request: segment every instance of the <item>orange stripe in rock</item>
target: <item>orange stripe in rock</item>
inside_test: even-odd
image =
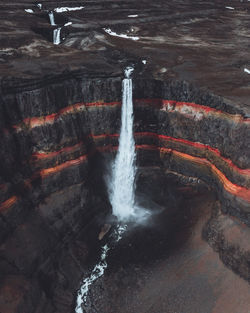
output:
[[[87,155],[83,155],[78,158],[74,160],[72,160],[66,161],[66,162],[51,168],[45,169],[40,171],[39,173],[42,178],[44,178],[51,175],[61,171],[62,170],[68,168],[72,166],[78,165],[85,161],[87,159]]]
[[[98,102],[87,103],[85,104],[88,108],[88,106],[110,106],[121,105],[121,101],[109,102],[100,101]]]
[[[226,191],[248,202],[250,202],[250,189],[245,188],[235,184],[228,180],[226,176],[214,165],[211,162],[204,158],[195,157],[185,153],[179,152],[179,151],[167,148],[158,148],[157,146],[145,145],[136,145],[137,150],[138,149],[149,150],[157,150],[157,149],[162,153],[168,153],[168,154],[172,153],[175,155],[192,162],[193,163],[197,163],[209,167],[212,171],[218,178],[222,184]]]
[[[234,195],[243,199],[248,202],[250,202],[250,189],[234,184],[226,178],[226,177],[216,166],[206,159],[204,158],[195,157],[188,154],[184,153],[174,150],[172,150],[172,153],[180,158],[188,160],[194,163],[205,165],[211,169],[212,171],[218,178],[222,184],[226,191]],[[169,153],[169,149],[161,148],[160,147],[160,151],[164,153]]]
[[[205,158],[195,157],[191,155],[168,148],[161,148],[155,145],[136,145],[136,149],[149,150],[158,150],[164,153],[171,153],[182,158],[190,161],[194,163],[205,165],[211,169],[213,173],[217,176],[223,185],[225,189],[230,193],[243,199],[250,202],[250,190],[244,187],[239,186],[230,182],[222,172],[218,168]],[[44,178],[60,171],[71,166],[77,165],[81,163],[87,159],[87,155],[84,155],[74,160],[71,160],[57,166],[40,171],[41,178]],[[109,146],[99,147],[98,150],[103,152],[108,151],[115,151],[119,147]]]
[[[18,199],[17,196],[12,196],[12,197],[8,199],[2,203],[1,202],[0,208],[0,212],[2,212],[6,210],[12,206],[16,203]]]
[[[220,115],[225,115],[236,122],[243,122],[250,123],[250,119],[242,116],[238,114],[231,114],[217,109],[202,105],[194,103],[186,102],[181,102],[173,100],[157,99],[135,99],[134,102],[138,105],[142,104],[153,105],[157,105],[163,110],[173,111],[177,111],[182,114],[187,115],[197,113],[197,114],[202,112],[206,115],[209,113]],[[121,101],[110,102],[96,101],[98,102],[85,103],[83,102],[68,106],[60,110],[56,113],[51,114],[46,116],[37,117],[33,117],[24,119],[22,123],[13,126],[17,131],[21,130],[22,124],[24,124],[29,127],[32,128],[44,125],[45,124],[52,123],[58,118],[62,115],[68,113],[72,113],[78,111],[87,107],[102,106],[110,106],[121,105]],[[191,110],[190,112],[185,112],[185,106]]]
[[[250,123],[250,118],[245,118],[239,114],[233,114],[207,106],[194,103],[190,102],[180,102],[180,101],[160,99],[156,98],[157,99],[137,99],[133,101],[138,105],[142,104],[153,105],[158,106],[161,110],[166,111],[173,112],[177,112],[184,115],[188,117],[192,117],[198,119],[200,119],[209,114],[215,115],[224,116],[238,123]]]
[[[177,138],[165,135],[160,135],[156,133],[146,132],[142,132],[140,133],[134,133],[135,137],[149,137],[163,140],[166,142],[180,143],[187,146],[191,146],[204,151],[208,150],[217,157],[224,161],[227,165],[235,171],[239,173],[240,175],[250,177],[250,169],[242,169],[238,167],[229,159],[222,156],[219,150],[212,147],[211,146],[196,142],[193,142],[185,139]],[[59,154],[65,152],[70,152],[80,147],[84,143],[80,142],[80,143],[70,147],[66,147],[56,152],[44,153],[35,153],[31,156],[37,160],[44,159],[57,156]],[[99,135],[88,135],[96,140],[100,139],[109,138],[118,138],[120,134],[103,134]]]
[[[45,116],[37,117],[33,117],[24,119],[23,122],[17,125],[13,125],[12,127],[18,131],[21,130],[22,124],[24,124],[29,127],[32,128],[45,125],[46,124],[50,124],[57,120],[61,115],[69,113],[73,113],[77,111],[79,111],[85,108],[85,107],[98,106],[110,106],[121,105],[121,102],[111,102],[107,103],[103,102],[94,102],[92,103],[77,103],[73,105],[64,108],[55,113]]]
[[[37,152],[32,154],[32,158],[35,160],[47,159],[48,158],[55,157],[63,153],[71,152],[75,150],[76,149],[81,148],[79,147],[83,146],[83,142],[79,142],[79,143],[73,146],[64,147],[58,151],[48,152],[40,152],[42,153]]]
[[[161,135],[156,133],[146,132],[142,132],[138,133],[135,133],[134,136],[137,137],[150,137],[158,139],[161,139],[167,142],[181,143],[188,146],[192,146],[201,150],[208,150],[218,157],[222,159],[225,163],[227,163],[229,167],[234,168],[232,169],[236,171],[241,175],[246,176],[250,176],[250,169],[242,169],[238,167],[229,159],[222,156],[219,150],[212,147],[208,145],[196,142],[193,142],[185,139],[177,138],[165,135]],[[93,135],[91,136],[95,139],[99,139],[108,137],[112,138],[119,137],[119,134],[103,134],[101,135]]]
[[[158,150],[158,152],[160,148],[159,147],[155,145],[150,145],[145,144],[141,145],[136,145],[136,149],[147,150],[155,150],[153,151]],[[172,149],[168,149],[170,153],[171,150]]]
[[[189,161],[193,163],[204,165],[212,170],[212,171],[217,177],[220,181],[226,191],[250,203],[250,190],[244,187],[239,186],[230,182],[222,172],[213,164],[205,158],[195,157],[191,155],[168,148],[161,148],[155,145],[136,145],[136,149],[158,151],[162,153],[172,154],[176,156]],[[41,178],[45,178],[61,171],[72,166],[78,165],[87,160],[88,155],[83,155],[75,160],[71,160],[57,166],[50,168],[42,170],[33,176],[33,177],[41,176]],[[17,196],[13,196],[5,201],[0,205],[0,212],[7,209],[16,203],[18,199]],[[116,151],[118,148],[118,146],[108,146],[99,147],[97,151],[105,152]]]
[[[229,159],[222,156],[219,150],[208,145],[196,142],[193,142],[188,140],[164,135],[160,135],[156,133],[144,132],[140,133],[135,133],[135,136],[139,136],[137,137],[143,136],[154,137],[152,138],[162,139],[167,142],[181,143],[188,146],[192,146],[201,150],[208,150],[218,157],[222,159],[224,162],[228,164],[228,166],[232,168],[240,174],[246,176],[250,176],[250,169],[242,169],[238,167]]]

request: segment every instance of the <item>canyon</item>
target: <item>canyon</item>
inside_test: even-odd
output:
[[[117,151],[121,123],[122,83],[125,66],[133,66],[134,139],[137,158],[136,196],[143,204],[152,202],[153,210],[161,212],[151,219],[154,226],[134,227],[111,252],[107,276],[102,277],[92,289],[86,312],[110,313],[114,312],[183,313],[244,313],[249,310],[250,254],[249,240],[250,230],[250,120],[249,97],[250,93],[249,58],[249,1],[230,1],[230,9],[226,0],[210,2],[193,0],[169,2],[129,1],[41,1],[37,3],[27,1],[0,2],[1,17],[0,34],[0,130],[1,134],[0,165],[0,313],[31,313],[74,312],[77,291],[83,278],[87,276],[100,255],[102,243],[109,240],[107,234],[100,243],[98,235],[105,224],[115,225],[105,179]],[[60,44],[53,44],[53,32],[61,26]],[[49,14],[52,10],[56,25],[50,25]],[[156,258],[156,263],[151,259],[153,254]],[[202,297],[195,298],[200,291]]]

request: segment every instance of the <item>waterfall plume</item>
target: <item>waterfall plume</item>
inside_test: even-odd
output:
[[[135,207],[134,190],[134,184],[136,171],[135,162],[135,158],[136,154],[135,149],[135,144],[133,134],[133,112],[132,89],[132,80],[130,76],[133,71],[133,67],[127,67],[125,70],[125,77],[122,83],[122,102],[121,127],[118,151],[112,169],[110,185],[110,199],[113,210],[113,214],[120,220],[129,220],[134,214]]]

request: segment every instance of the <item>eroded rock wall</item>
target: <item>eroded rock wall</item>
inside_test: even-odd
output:
[[[84,257],[77,255],[77,244],[74,251],[66,252],[62,248],[90,223],[98,213],[107,213],[110,209],[104,180],[105,168],[105,155],[116,151],[118,144],[121,104],[121,77],[104,78],[73,78],[47,84],[41,83],[34,86],[19,86],[15,89],[3,88],[0,109],[2,148],[0,152],[1,172],[0,192],[1,196],[0,210],[1,234],[1,267],[6,274],[5,281],[12,281],[13,288],[28,276],[27,285],[33,284],[32,280],[39,284],[41,298],[56,297],[55,292],[65,295],[70,290],[75,289],[79,280],[79,264]],[[238,109],[220,98],[182,82],[147,80],[134,78],[135,136],[139,165],[150,166],[156,165],[174,172],[201,179],[216,190],[221,203],[223,212],[238,218],[249,226],[250,180],[249,159],[249,130],[250,120]],[[71,282],[68,269],[58,261],[58,257],[74,259],[73,278]],[[44,294],[44,284],[51,284],[51,294]],[[53,265],[52,259],[61,264]],[[58,267],[62,273],[62,278],[58,273]],[[54,286],[61,286],[56,292]],[[63,250],[58,255],[54,252]],[[72,301],[72,294],[68,301]]]
[[[104,83],[100,80],[69,81],[49,86],[42,86],[34,90],[24,90],[13,93],[3,92],[1,106],[1,184],[0,188],[1,258],[0,271],[4,273],[1,283],[1,308],[6,312],[67,312],[74,301],[73,295],[83,274],[89,247],[83,246],[82,242],[91,241],[91,233],[99,216],[110,211],[104,180],[104,168],[102,155],[96,153],[95,145],[90,135],[94,128],[102,133],[106,132],[111,126],[111,121],[117,118],[98,110],[90,116],[86,107],[80,110],[75,109],[72,105],[85,99],[88,101],[101,99],[101,91],[106,90],[107,101],[111,101],[110,95],[116,96],[112,89],[117,83],[107,79]],[[16,294],[16,301],[7,301],[12,294]],[[83,236],[84,240],[78,240],[78,236]],[[116,93],[120,95],[120,87]],[[20,285],[25,286],[19,290]],[[33,287],[37,292],[32,292]]]

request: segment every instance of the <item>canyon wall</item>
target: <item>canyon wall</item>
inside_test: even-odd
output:
[[[80,255],[78,250],[85,251],[87,247],[78,247],[76,242],[67,252],[67,244],[80,233],[86,234],[86,230],[97,217],[111,212],[104,180],[108,155],[115,153],[118,144],[121,104],[121,77],[81,77],[59,78],[52,81],[34,81],[32,85],[24,84],[15,86],[14,82],[2,85],[0,112],[2,146],[0,151],[1,173],[0,191],[1,268],[6,275],[2,295],[8,295],[8,287],[17,290],[19,285],[26,285],[17,302],[14,312],[22,312],[23,305],[31,308],[26,312],[40,312],[41,308],[47,312],[59,307],[66,298],[69,305],[73,300],[69,290],[76,290],[83,270],[82,265],[87,255]],[[240,225],[250,225],[250,206],[249,133],[250,119],[245,116],[243,112],[221,98],[200,90],[185,82],[142,79],[139,74],[133,81],[135,118],[134,131],[139,166],[146,167],[154,166],[203,181],[216,191],[220,204],[220,216],[224,216],[227,221],[235,221]],[[216,228],[208,227],[206,235],[213,245],[219,245],[219,236],[212,240]],[[248,247],[246,245],[239,248],[246,264]],[[248,280],[249,270],[246,266],[239,274]],[[63,258],[73,264],[72,269],[68,269]],[[29,305],[24,298],[24,294],[29,294]],[[48,292],[44,286],[51,285]],[[235,252],[228,263],[235,258]],[[64,300],[57,298],[59,293]],[[37,311],[33,308],[36,302]]]

